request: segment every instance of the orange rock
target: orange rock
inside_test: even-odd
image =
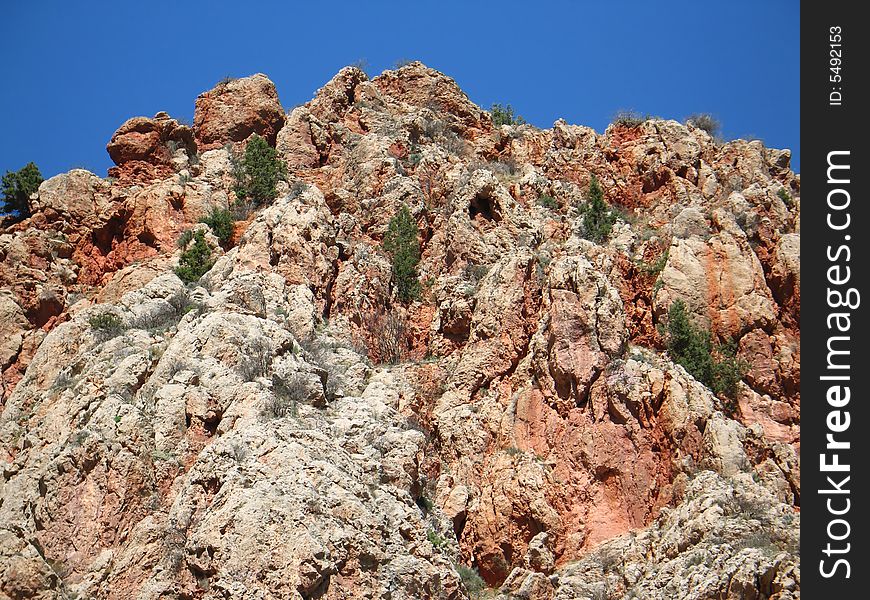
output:
[[[128,183],[148,183],[172,175],[176,170],[172,164],[173,153],[180,148],[189,156],[196,155],[196,145],[190,128],[169,117],[167,113],[159,112],[153,118],[135,117],[125,122],[113,135],[107,146],[107,151],[117,167],[110,169],[109,175]]]
[[[252,134],[257,133],[274,145],[278,132],[285,122],[285,114],[279,100],[274,84],[262,73],[247,77],[227,80],[220,83],[211,90],[202,94],[197,98],[194,116],[194,129],[197,145],[200,152],[221,147],[228,143],[242,142]]]

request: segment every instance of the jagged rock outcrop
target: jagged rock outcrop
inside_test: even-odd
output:
[[[189,157],[196,155],[196,146],[191,128],[181,124],[164,112],[159,112],[153,118],[135,117],[125,122],[113,135],[106,148],[110,156],[117,166],[109,170],[109,175],[130,182],[150,182],[168,177],[188,166]]]
[[[278,132],[284,124],[285,114],[281,106],[274,84],[264,74],[257,74],[249,77],[230,79],[221,82],[211,90],[202,94],[197,98],[194,116],[194,131],[197,145],[201,152],[221,147],[228,143],[241,142],[247,139],[252,133],[257,133],[274,144]]]
[[[458,565],[472,567],[505,598],[799,598],[800,270],[800,179],[789,170],[789,151],[766,149],[758,142],[717,142],[700,129],[663,119],[609,127],[603,134],[559,120],[548,131],[525,125],[498,126],[447,77],[417,62],[371,79],[353,66],[342,70],[306,103],[285,116],[273,84],[263,75],[224,82],[197,99],[194,133],[164,115],[125,122],[108,145],[117,164],[132,175],[110,181],[78,169],[42,183],[31,218],[0,232],[0,319],[4,398],[0,420],[0,597],[122,597],[461,598],[475,585]],[[181,252],[175,240],[211,208],[233,205],[232,144],[242,144],[253,132],[267,137],[289,169],[276,200],[239,219],[226,245],[206,233],[214,264],[200,280],[186,287],[173,272]],[[733,342],[749,369],[733,398],[718,397],[669,358],[660,329],[677,298],[718,343]],[[404,305],[396,299],[389,257],[381,246],[391,218],[405,204],[418,225],[420,298]],[[584,240],[583,204],[593,175],[619,216],[607,240]]]

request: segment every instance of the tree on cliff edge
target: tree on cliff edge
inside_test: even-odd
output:
[[[38,190],[43,178],[35,163],[31,162],[17,172],[7,171],[2,180],[3,205],[0,213],[7,214],[14,213],[19,221],[30,216],[29,197]]]

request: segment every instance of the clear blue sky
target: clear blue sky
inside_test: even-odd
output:
[[[104,147],[116,128],[129,117],[165,111],[176,117],[192,119],[195,97],[224,77],[264,72],[275,82],[285,110],[304,102],[341,67],[364,59],[370,77],[404,59],[418,59],[454,78],[475,103],[487,108],[494,102],[509,103],[534,126],[549,127],[559,117],[603,131],[617,110],[627,109],[681,120],[693,112],[709,112],[719,118],[726,138],[755,136],[768,146],[792,149],[794,170],[799,171],[799,2],[795,0],[704,2],[601,1],[597,2],[314,2],[245,2],[184,0],[140,2],[93,0],[82,2],[33,0],[4,3],[0,25],[0,52],[4,65],[0,110],[5,122],[0,139],[0,174],[35,160],[46,177],[80,166],[102,175],[111,164]]]

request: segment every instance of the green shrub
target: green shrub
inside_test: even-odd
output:
[[[547,194],[543,194],[538,197],[537,203],[541,206],[553,210],[557,210],[559,207],[558,202],[551,196]]]
[[[429,529],[427,532],[427,538],[430,543],[436,548],[440,548],[446,545],[446,540],[441,536],[434,529]]]
[[[471,594],[477,594],[486,588],[486,583],[477,571],[478,570],[462,565],[457,565],[457,571],[466,590]]]
[[[504,106],[497,103],[492,105],[490,112],[492,120],[494,126],[499,127],[503,125],[516,125],[525,124],[526,122],[524,118],[518,115],[514,115],[514,111],[510,104]]]
[[[434,503],[431,499],[424,495],[422,495],[414,501],[424,514],[430,514],[434,508]]]
[[[701,113],[697,114],[693,114],[686,119],[686,123],[703,130],[713,137],[717,137],[721,128],[721,123],[716,118],[709,114],[705,113]]]
[[[637,263],[639,270],[645,275],[658,275],[664,268],[669,257],[669,250],[667,250],[657,259],[651,263],[641,260]]]
[[[232,214],[229,210],[218,208],[213,208],[207,215],[200,220],[200,222],[208,225],[216,237],[225,245],[230,241],[233,233],[234,219]]]
[[[739,382],[745,375],[748,369],[748,364],[736,358],[736,344],[732,342],[714,347],[711,338],[710,332],[694,325],[689,319],[685,304],[682,300],[677,300],[672,303],[669,312],[667,349],[672,359],[696,379],[711,389],[714,393],[733,398]]]
[[[789,193],[786,188],[782,187],[777,192],[777,196],[782,200],[785,205],[789,208],[793,207],[794,203],[792,196]]]
[[[2,180],[3,205],[0,211],[5,214],[14,213],[18,220],[30,217],[29,197],[38,190],[43,178],[35,163],[31,162],[17,172],[7,171]]]
[[[604,199],[604,193],[596,177],[592,175],[588,195],[588,199],[581,209],[584,237],[597,243],[603,243],[608,237],[616,220],[616,214],[609,208]]]
[[[180,279],[186,283],[192,283],[198,281],[213,265],[212,252],[205,240],[203,231],[197,231],[193,234],[192,241],[188,247],[182,254],[179,261],[179,265],[174,271]]]
[[[182,249],[186,248],[193,238],[194,232],[191,230],[185,230],[179,237],[177,241],[177,246]]]
[[[403,205],[389,223],[383,242],[383,247],[392,257],[392,270],[399,299],[406,302],[418,298],[420,291],[420,285],[416,268],[420,260],[420,249],[417,226],[411,215],[407,206]]]
[[[233,173],[235,180],[233,190],[239,200],[249,200],[258,206],[274,199],[277,193],[276,188],[278,182],[286,177],[286,165],[278,158],[276,150],[270,146],[266,140],[254,133],[248,141],[244,155],[240,160],[234,159],[233,164]]]
[[[106,337],[114,337],[120,334],[124,329],[122,321],[118,316],[112,313],[103,313],[90,317],[89,324],[92,330]]]

